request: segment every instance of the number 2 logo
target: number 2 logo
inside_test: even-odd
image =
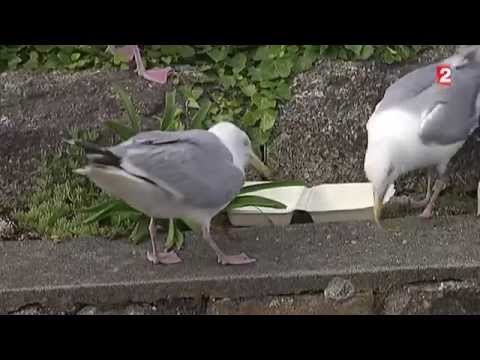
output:
[[[452,85],[452,73],[450,65],[446,64],[442,65],[438,65],[436,69],[436,82],[441,85],[448,86]]]

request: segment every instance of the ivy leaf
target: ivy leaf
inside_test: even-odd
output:
[[[35,45],[34,47],[37,51],[41,53],[45,53],[50,52],[53,48],[54,50],[55,46],[49,45]]]
[[[52,56],[51,58],[50,56],[44,64],[43,67],[46,69],[54,69],[58,67],[58,62],[57,58]]]
[[[165,56],[163,57],[162,55],[161,59],[165,64],[170,65],[172,61],[172,56]]]
[[[248,76],[254,81],[260,81],[263,79],[262,76],[262,72],[260,69],[260,67],[253,67],[253,66],[248,68]]]
[[[17,65],[21,63],[22,61],[22,60],[19,56],[15,56],[9,60],[8,63],[8,68],[14,70],[12,69],[16,69]]]
[[[223,87],[227,90],[234,86],[236,82],[235,77],[230,75],[221,75],[219,79]]]
[[[260,64],[259,68],[262,80],[270,80],[275,78],[278,77],[277,65],[276,64],[275,60],[265,60]]]
[[[242,87],[241,90],[246,96],[251,97],[255,94],[256,94],[257,90],[255,86],[256,85],[250,84],[249,85]]]
[[[254,55],[254,60],[259,61],[265,60],[272,59],[279,57],[283,50],[283,46],[279,45],[269,45],[265,46],[262,46],[257,49]]]
[[[24,65],[25,68],[30,69],[34,69],[38,68],[39,62],[39,54],[35,51],[31,51],[29,55],[29,59]]]
[[[345,48],[340,48],[338,51],[338,57],[343,60],[348,60],[348,54]]]
[[[387,51],[383,53],[383,59],[385,63],[390,64],[394,63],[395,62],[395,58],[393,54],[391,52],[387,52]]]
[[[247,62],[247,58],[245,54],[243,53],[237,53],[237,54],[230,59],[229,58],[228,65],[229,65],[233,68],[233,72],[238,74],[239,73],[245,68]]]
[[[276,102],[274,99],[270,99],[262,94],[258,93],[252,96],[252,101],[254,105],[256,105],[258,109],[262,110],[271,108],[275,108]]]
[[[291,54],[293,55],[297,53],[299,49],[300,48],[296,45],[289,45],[288,47],[287,45],[286,52],[287,54]]]
[[[228,54],[229,50],[227,47],[223,46],[221,47],[215,47],[208,51],[207,54],[214,62],[218,63],[226,59],[226,58]]]
[[[399,56],[404,59],[405,59],[409,58],[411,51],[408,47],[403,45],[400,45],[396,48],[398,48]]]
[[[336,46],[329,46],[329,47],[325,49],[324,54],[327,56],[331,58],[337,58],[339,53],[339,48]]]
[[[359,55],[360,59],[365,60],[366,60],[372,56],[374,52],[374,47],[371,45],[366,45],[364,46],[363,46],[361,51]]]
[[[361,52],[362,54],[363,45],[344,45],[345,48],[351,50],[356,56],[360,56]]]
[[[60,61],[63,64],[61,65],[65,65],[71,62],[70,57],[67,52],[58,52],[57,56]]]
[[[196,100],[198,100],[203,93],[203,89],[200,87],[194,87],[192,90],[192,97]]]
[[[305,71],[311,68],[316,58],[314,54],[307,52],[304,53],[304,54],[297,59],[294,69],[294,72],[297,73]]]
[[[279,77],[286,78],[290,75],[293,66],[293,62],[291,60],[287,59],[279,59],[274,62],[275,70],[275,75]]]
[[[262,112],[261,118],[260,127],[263,132],[265,132],[269,130],[274,126],[276,118],[276,111],[272,109],[269,109]]]
[[[256,125],[260,118],[260,113],[256,112],[258,111],[254,111],[248,110],[243,116],[241,120],[244,125],[248,127],[252,127]]]
[[[161,50],[162,54],[165,56],[179,56],[183,58],[189,58],[194,56],[195,54],[195,50],[193,47],[186,45],[163,45],[153,49],[156,50]]]
[[[189,108],[193,108],[198,109],[200,108],[200,106],[196,100],[192,97],[190,97],[189,99],[188,97],[188,101],[187,103]]]
[[[386,50],[392,54],[392,55],[396,55],[397,53],[397,51],[396,51],[392,48],[388,46],[387,45]]]
[[[277,86],[277,82],[273,81],[263,81],[260,83],[260,87],[263,89],[271,89]]]
[[[290,87],[286,82],[282,82],[278,84],[278,86],[274,89],[274,93],[276,97],[287,101],[291,99],[291,92]]]

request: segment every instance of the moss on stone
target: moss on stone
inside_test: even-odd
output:
[[[113,237],[126,234],[133,225],[128,219],[116,218],[110,222],[86,224],[85,220],[88,215],[81,211],[107,198],[106,194],[102,193],[97,187],[86,178],[73,173],[74,169],[81,167],[83,162],[83,151],[76,147],[65,144],[58,153],[44,155],[43,165],[39,171],[38,178],[32,191],[26,198],[26,205],[24,209],[18,210],[13,214],[21,231],[33,231],[39,235],[56,241],[79,236],[92,236]],[[95,131],[81,132],[74,131],[71,136],[89,141],[98,141],[100,134]]]

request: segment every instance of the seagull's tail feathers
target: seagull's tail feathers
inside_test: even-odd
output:
[[[120,166],[121,161],[120,157],[119,157],[109,150],[92,143],[84,141],[74,140],[72,141],[67,141],[71,144],[74,144],[83,148],[86,154],[87,159],[93,164],[118,167]]]

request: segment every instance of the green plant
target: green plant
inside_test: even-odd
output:
[[[268,142],[277,118],[279,105],[291,99],[290,82],[293,75],[308,70],[317,61],[322,58],[363,61],[373,59],[390,64],[408,59],[415,55],[426,47],[415,45],[265,45],[261,46],[201,45],[151,45],[143,47],[143,56],[147,66],[173,66],[181,70],[182,76],[175,77],[174,82],[181,83],[179,89],[186,99],[185,112],[202,108],[210,113],[211,122],[234,119],[250,136],[260,146]],[[21,68],[34,69],[58,69],[77,70],[91,68],[119,67],[127,70],[129,66],[126,59],[105,52],[106,46],[74,45],[63,46],[39,45],[31,46],[19,45],[17,46],[0,46],[0,70]],[[199,122],[194,122],[191,127],[200,127]]]
[[[279,105],[291,99],[290,84],[293,76],[311,68],[315,62],[323,58],[350,60],[373,60],[388,63],[398,62],[411,58],[427,46],[395,45],[250,45],[237,46],[187,45],[152,45],[143,47],[142,51],[147,66],[169,65],[177,70],[172,79],[173,84],[178,86],[183,108],[177,106],[176,92],[168,93],[165,113],[155,118],[160,129],[177,130],[185,128],[205,128],[220,120],[233,120],[248,133],[257,147],[266,143],[269,139],[277,118]],[[16,213],[19,223],[27,228],[33,228],[43,234],[59,239],[66,236],[87,235],[105,235],[112,236],[129,234],[134,242],[144,237],[146,229],[128,208],[112,207],[110,213],[116,215],[92,218],[96,213],[93,209],[109,199],[86,181],[71,175],[72,163],[78,166],[82,158],[79,152],[67,150],[50,158],[42,171],[39,183],[29,198],[28,209]],[[21,69],[36,70],[59,70],[75,71],[92,68],[118,68],[126,70],[131,67],[126,60],[105,51],[107,45],[0,45],[0,71]],[[110,121],[106,125],[123,140],[140,131],[140,119],[129,97],[123,91],[118,91],[126,115],[124,121]],[[193,227],[175,219],[174,226],[181,232]],[[181,243],[181,236],[170,230],[168,238],[176,244]],[[91,208],[85,212],[77,212],[78,208]],[[170,225],[165,221],[165,229]],[[246,202],[249,198],[240,200]]]
[[[131,225],[128,219],[122,219],[118,217],[113,217],[105,221],[94,222],[86,222],[86,214],[77,209],[92,206],[107,199],[106,195],[101,193],[98,188],[86,179],[78,176],[72,176],[73,170],[81,166],[83,159],[83,154],[80,149],[73,147],[66,147],[57,153],[49,154],[43,154],[44,163],[37,175],[37,181],[32,192],[28,195],[25,208],[17,210],[14,214],[20,228],[34,231],[40,235],[56,241],[71,237],[83,235],[113,237],[120,235],[126,235]],[[99,134],[93,131],[85,132],[73,131],[71,136],[87,141],[99,141]]]
[[[90,224],[110,219],[110,221],[119,218],[128,219],[130,226],[130,233],[129,238],[136,243],[148,238],[148,227],[149,217],[134,209],[120,200],[109,199],[82,210],[90,216],[85,220],[85,224]],[[131,99],[121,88],[115,88],[127,117],[120,121],[107,121],[106,126],[111,130],[122,140],[126,140],[141,130],[140,117],[135,109]],[[229,204],[228,209],[250,206],[277,208],[286,208],[283,204],[277,201],[257,196],[250,195],[246,193],[266,188],[299,185],[299,181],[279,181],[261,185],[244,187],[238,196]],[[175,90],[166,93],[165,108],[162,116],[156,116],[159,130],[184,130],[183,122],[187,120],[180,118],[186,112],[177,106]],[[183,231],[196,230],[196,225],[185,219],[161,219],[159,224],[168,229],[165,247],[170,248],[174,246],[178,249],[182,246],[184,239]],[[198,110],[193,116],[193,127],[202,128],[207,115],[209,106],[207,101],[200,105],[194,105]],[[184,96],[186,109],[198,98],[199,94],[193,94],[193,89],[183,88],[182,92]]]

